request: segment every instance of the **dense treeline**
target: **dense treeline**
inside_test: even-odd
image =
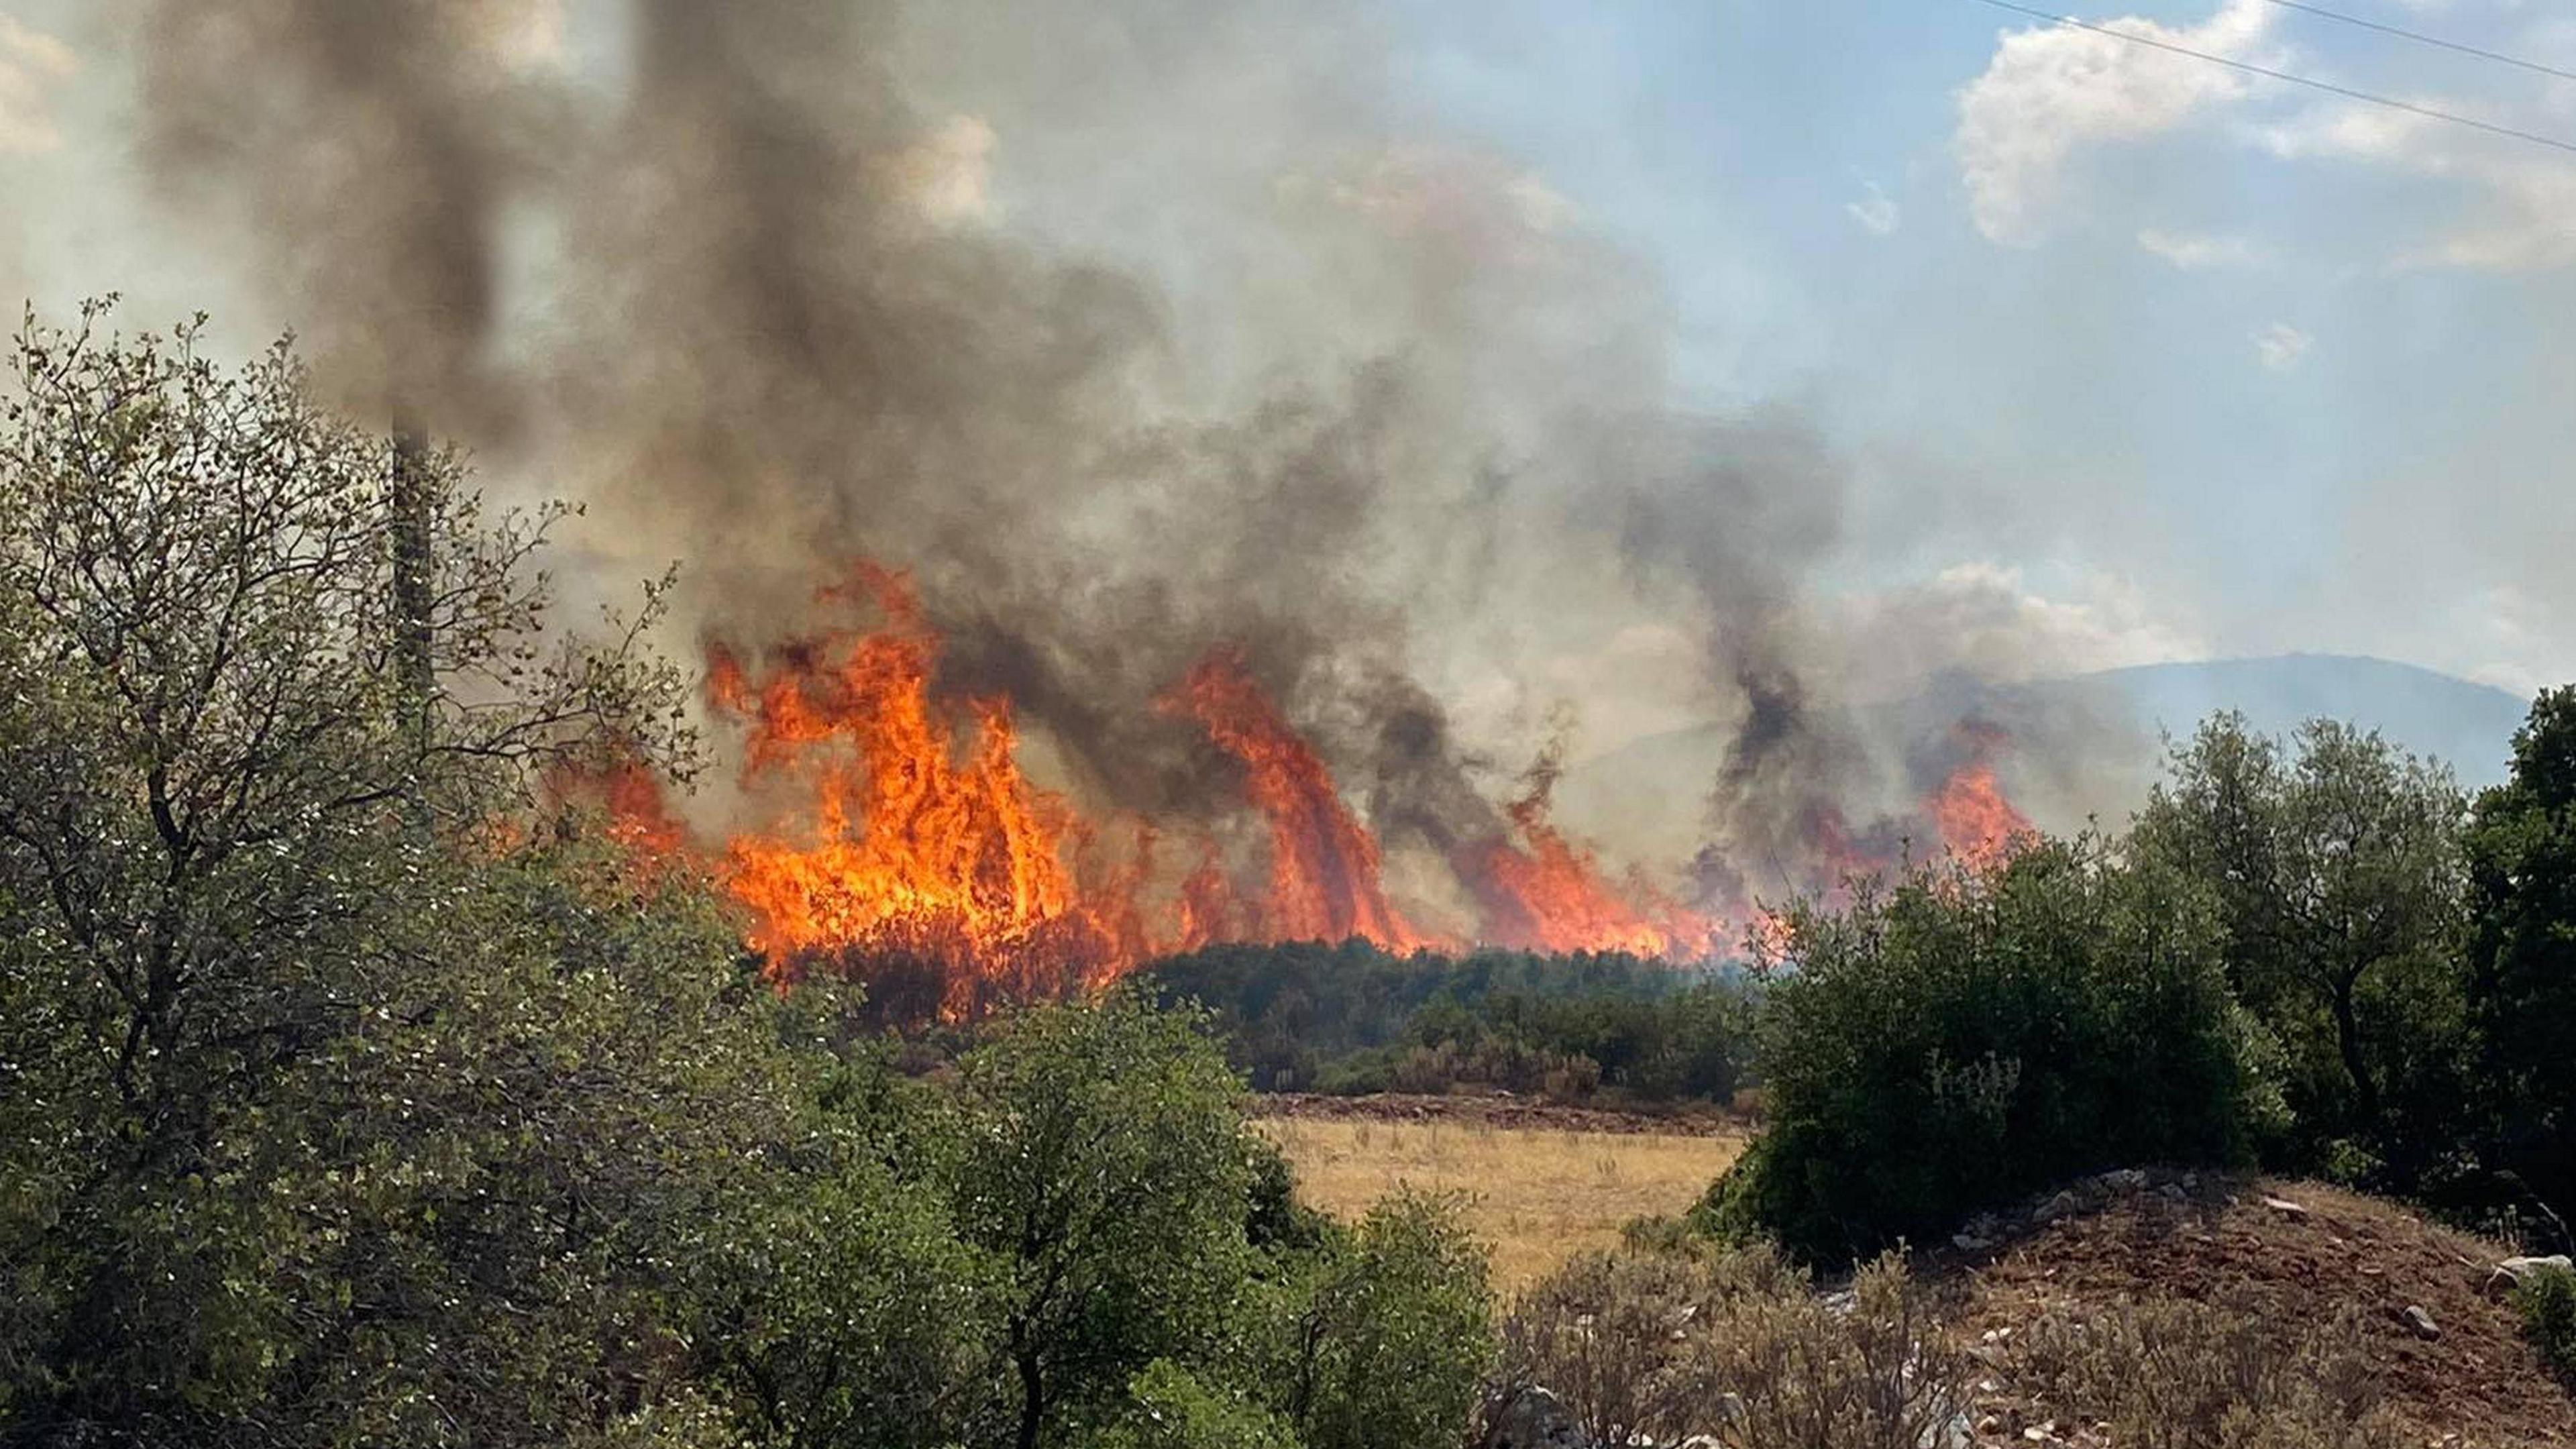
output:
[[[1348,1228],[1298,1209],[1282,1161],[1245,1127],[1238,1080],[1196,1017],[1121,998],[1000,1021],[934,1084],[892,1070],[854,997],[823,984],[773,993],[707,882],[624,851],[602,821],[551,803],[544,782],[608,758],[686,769],[676,675],[635,646],[652,608],[596,646],[546,647],[538,520],[482,519],[453,459],[399,448],[317,413],[282,350],[237,376],[209,367],[187,336],[131,344],[30,329],[0,429],[0,1443],[43,1445],[1288,1445],[1356,1449],[1437,1443],[1463,1422],[1493,1339],[1483,1257],[1442,1204],[1399,1196]]]
[[[1754,987],[1740,979],[1614,953],[1550,957],[1489,950],[1454,959],[1425,952],[1402,958],[1355,939],[1337,946],[1309,943],[1216,946],[1157,964],[1149,978],[1166,1003],[1196,1002],[1210,1010],[1234,1062],[1259,1090],[1355,1093],[1485,1088],[1579,1100],[1600,1096],[1631,1102],[1727,1101],[1750,1082]]]

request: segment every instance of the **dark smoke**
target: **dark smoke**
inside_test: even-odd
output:
[[[995,41],[996,9],[803,0],[601,0],[626,48],[615,81],[514,61],[492,39],[544,0],[161,0],[144,18],[146,154],[175,201],[224,226],[345,394],[399,406],[590,499],[616,559],[684,558],[703,634],[754,648],[814,623],[813,590],[859,557],[913,570],[948,644],[944,680],[962,693],[1007,695],[1092,799],[1153,814],[1210,813],[1234,797],[1222,760],[1153,702],[1212,643],[1229,642],[1367,796],[1380,830],[1441,854],[1499,831],[1490,763],[1465,746],[1423,671],[1459,638],[1524,638],[1568,620],[1675,609],[1709,642],[1709,681],[1744,717],[1709,804],[1718,854],[1739,864],[1795,851],[1867,763],[1803,604],[1811,577],[1842,540],[1841,477],[1810,432],[1789,418],[1704,419],[1668,410],[1666,304],[1644,271],[1563,219],[1564,206],[1491,157],[1370,140],[1352,64],[1317,65],[1313,94],[1279,107],[1317,143],[1259,195],[1272,212],[1210,233],[1206,270],[1283,260],[1285,306],[1250,281],[1244,328],[1191,315],[1146,271],[938,212],[918,184],[948,122],[908,103],[897,57],[996,50],[995,75],[1061,109],[1045,51],[1132,57],[1183,96],[1225,95],[1230,67],[1282,26],[1365,37],[1344,7],[1030,7]],[[532,267],[545,277],[543,305],[514,307],[505,280]],[[1078,156],[1078,137],[1039,134],[1042,155]],[[1267,70],[1240,87],[1263,95],[1295,89]]]
[[[488,434],[503,424],[507,397],[487,371],[486,347],[497,316],[500,235],[507,203],[563,144],[561,107],[521,81],[479,40],[493,5],[415,0],[162,0],[147,11],[139,53],[143,150],[155,174],[199,212],[257,235],[264,279],[289,308],[323,375],[354,406],[420,412],[441,429]]]

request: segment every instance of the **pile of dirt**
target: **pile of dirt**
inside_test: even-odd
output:
[[[2576,1404],[2523,1336],[2519,1314],[2485,1286],[2508,1247],[2430,1224],[2401,1206],[2312,1183],[2130,1172],[2106,1175],[2036,1203],[2012,1218],[1975,1225],[1935,1258],[1956,1291],[1951,1326],[1988,1367],[1974,1416],[1983,1442],[2084,1443],[2091,1437],[2079,1414],[2037,1401],[2013,1376],[2012,1338],[2048,1317],[2066,1318],[2127,1300],[2177,1299],[2246,1305],[2268,1324],[2311,1325],[2358,1307],[2369,1369],[2393,1410],[2421,1445],[2576,1445]]]
[[[1585,1107],[1502,1093],[1447,1095],[1381,1094],[1346,1096],[1293,1093],[1264,1093],[1252,1099],[1256,1116],[1279,1118],[1462,1124],[1509,1129],[1618,1134],[1715,1135],[1742,1133],[1745,1123],[1721,1110],[1698,1104],[1661,1110]]]

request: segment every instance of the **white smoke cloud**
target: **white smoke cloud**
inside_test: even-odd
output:
[[[53,114],[53,95],[79,68],[79,59],[67,43],[0,13],[0,154],[38,154],[59,148],[63,140]]]
[[[2085,571],[2052,593],[2031,586],[2022,570],[1990,559],[1952,565],[1929,579],[1843,599],[1835,621],[1848,653],[1851,676],[1877,698],[1904,694],[1944,675],[1964,673],[1993,682],[2012,682],[2205,656],[2207,643],[2192,630],[2155,614],[2134,584],[2119,575]]]
[[[2221,67],[2075,27],[2051,26],[2003,34],[1989,68],[1961,92],[1954,145],[1976,225],[1991,241],[2029,245],[2044,235],[2063,191],[2065,167],[2080,147],[2107,142],[2136,142],[2168,133],[2247,93],[2247,78]],[[2251,59],[2269,33],[2274,11],[2260,0],[2230,0],[2202,25],[2176,28],[2136,17],[2103,21],[2104,28],[2218,56]]]
[[[568,18],[564,0],[479,0],[465,17],[491,52],[508,66],[521,70],[561,68],[567,61]]]
[[[891,180],[925,219],[941,226],[988,221],[996,214],[992,193],[992,166],[998,138],[991,124],[978,116],[960,115],[951,118],[925,138],[891,158],[886,168]]]

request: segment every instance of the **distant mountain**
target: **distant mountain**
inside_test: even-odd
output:
[[[2379,731],[2405,750],[2445,760],[2472,789],[2503,781],[2515,732],[2524,721],[2531,701],[2510,692],[2419,667],[2370,657],[2296,654],[2276,657],[2142,666],[2023,686],[2025,692],[2089,697],[2125,711],[2151,739],[2159,729],[2182,738],[2212,712],[2239,709],[2259,731],[2283,735],[2312,717],[2335,718]]]
[[[2275,657],[2150,665],[2009,685],[1950,679],[1909,698],[1864,708],[1857,724],[1885,760],[1895,761],[1969,717],[2000,724],[2016,742],[1999,764],[2008,792],[2044,826],[2069,829],[2091,816],[2116,825],[2138,804],[2161,765],[2163,735],[2186,738],[2201,720],[2221,710],[2239,709],[2260,732],[2284,735],[2309,718],[2330,717],[2379,731],[2404,750],[2445,760],[2469,789],[2500,782],[2530,701],[2511,692],[2411,665],[2360,656],[2294,654]],[[1714,724],[1644,738],[1576,765],[1558,788],[1559,818],[1579,832],[1649,858],[1686,854],[1700,837],[1703,801],[1729,747],[1730,729]]]

